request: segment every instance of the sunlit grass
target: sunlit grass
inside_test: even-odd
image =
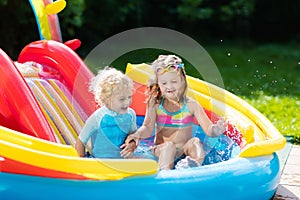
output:
[[[299,97],[298,99],[287,96],[283,96],[279,95],[275,96],[266,95],[262,92],[260,95],[255,98],[249,98],[245,97],[246,100],[264,114],[277,128],[282,134],[286,136],[290,136],[294,137],[294,141],[298,143],[300,142],[300,134],[299,136],[300,128],[300,116],[299,112],[300,104]]]
[[[295,143],[300,143],[300,80],[298,77],[300,73],[300,45],[295,44],[281,45],[283,44],[271,45],[261,45],[249,44],[245,46],[241,44],[230,44],[222,44],[207,46],[206,49],[210,54],[217,65],[222,75],[226,89],[239,96],[244,99],[256,108],[269,119],[284,136],[292,136]]]

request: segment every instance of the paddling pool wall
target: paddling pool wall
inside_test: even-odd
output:
[[[0,199],[63,199],[79,199],[83,198],[102,199],[187,199],[198,199],[202,196],[206,199],[217,199],[244,200],[249,199],[254,200],[268,200],[273,196],[279,183],[280,177],[280,166],[277,154],[273,153],[272,155],[252,158],[243,158],[237,157],[221,163],[193,168],[186,170],[181,170],[161,171],[156,175],[126,178],[116,181],[71,180],[38,177],[23,175],[4,173],[0,173]]]

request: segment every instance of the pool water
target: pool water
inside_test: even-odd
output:
[[[240,148],[238,144],[233,140],[227,136],[223,134],[218,137],[214,137],[214,138],[206,136],[204,132],[200,126],[194,124],[193,129],[193,136],[198,138],[202,141],[204,150],[206,155],[204,161],[202,165],[207,165],[216,163],[228,160],[231,158],[236,157],[240,152]],[[153,144],[154,140],[154,134],[152,134],[152,136],[148,138],[140,140],[140,141],[139,145],[135,151],[134,156],[135,157],[143,158],[147,158],[157,160],[151,151],[151,147],[155,144]]]

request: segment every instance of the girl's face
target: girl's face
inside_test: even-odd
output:
[[[160,88],[162,95],[166,97],[167,98],[177,101],[179,100],[181,93],[182,95],[184,85],[184,81],[182,79],[180,74],[176,71],[177,72],[166,72],[162,74],[158,75],[158,84]]]
[[[124,114],[128,112],[127,111],[132,102],[132,89],[130,88],[124,88],[120,86],[116,88],[115,89],[112,96],[108,102],[107,105],[108,108],[113,111],[120,114]]]

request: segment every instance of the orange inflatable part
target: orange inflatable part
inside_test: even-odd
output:
[[[146,86],[136,82],[134,82],[134,93],[132,98],[132,102],[134,102],[131,106],[135,111],[137,116],[144,116],[146,111],[146,97],[145,92],[147,88]]]

